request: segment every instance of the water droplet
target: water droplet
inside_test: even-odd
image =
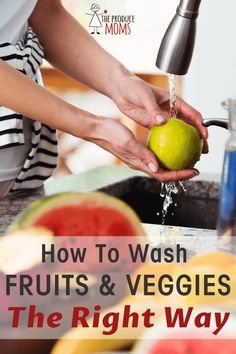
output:
[[[179,184],[183,191],[186,192],[187,190],[186,189],[186,185],[185,187],[184,181],[179,181]]]
[[[166,184],[162,183],[161,184],[160,196],[163,198],[165,197],[165,185]]]

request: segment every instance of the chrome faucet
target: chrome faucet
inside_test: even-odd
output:
[[[199,12],[201,0],[181,0],[177,8],[176,14],[170,24],[164,36],[157,56],[156,65],[162,71],[170,74],[185,75],[188,71],[191,61],[193,53],[196,33],[196,22]]]
[[[177,8],[176,13],[166,31],[161,43],[156,62],[156,66],[162,71],[169,74],[181,75],[185,75],[188,71],[191,61],[194,49],[196,33],[196,21],[198,17],[201,0],[181,0]],[[222,128],[228,129],[228,120],[219,118],[215,118],[211,119],[203,119],[203,125],[207,127],[212,126],[218,126]]]

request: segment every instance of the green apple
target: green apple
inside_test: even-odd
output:
[[[179,170],[193,168],[198,160],[200,159],[203,147],[203,141],[198,130],[194,127],[175,117],[170,117],[164,125],[152,127],[148,139],[148,146],[156,156],[159,162],[160,166],[168,170]]]

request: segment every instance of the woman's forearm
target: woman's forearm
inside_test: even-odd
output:
[[[41,122],[55,128],[77,136],[86,139],[90,139],[91,132],[95,133],[99,126],[100,122],[99,118],[91,114],[65,102],[18,71],[0,59],[0,105],[8,108],[25,116]]]
[[[45,57],[50,63],[71,77],[112,98],[117,85],[116,78],[120,80],[123,75],[129,74],[122,64],[103,49],[87,32],[64,8],[59,0],[39,0],[37,5],[31,17],[30,22],[39,39],[45,50]]]

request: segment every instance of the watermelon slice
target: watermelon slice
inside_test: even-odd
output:
[[[143,236],[144,234],[140,221],[134,211],[128,205],[116,198],[100,193],[64,193],[41,199],[31,204],[19,217],[15,224],[11,227],[11,231],[33,226],[39,227],[43,227],[49,230],[56,236]]]
[[[236,354],[236,341],[234,340],[218,339],[220,340],[200,340],[180,339],[178,340],[162,340],[157,342],[150,350],[145,353],[150,354],[199,354],[197,353],[206,354]]]

